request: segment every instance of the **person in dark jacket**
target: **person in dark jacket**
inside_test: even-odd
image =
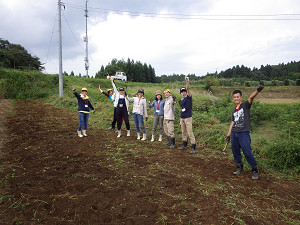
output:
[[[88,121],[90,109],[91,108],[93,113],[95,112],[94,108],[90,102],[87,95],[87,88],[82,88],[81,90],[81,94],[79,95],[76,91],[76,89],[72,88],[73,94],[74,94],[78,101],[79,122],[79,124],[77,132],[79,137],[87,136],[86,132],[87,130]],[[82,125],[83,127],[82,133],[81,134]]]

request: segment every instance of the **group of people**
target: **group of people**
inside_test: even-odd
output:
[[[113,102],[114,108],[114,114],[112,123],[110,129],[114,129],[117,123],[117,138],[121,138],[121,127],[124,120],[127,131],[127,136],[130,136],[129,109],[129,102],[133,102],[133,106],[132,113],[138,140],[146,140],[146,131],[144,123],[144,115],[147,122],[148,118],[147,108],[154,108],[152,135],[151,141],[154,141],[157,128],[159,125],[159,136],[158,141],[162,142],[163,130],[167,137],[167,141],[165,145],[170,146],[171,150],[175,148],[175,136],[174,129],[175,111],[176,97],[171,95],[171,91],[167,88],[163,93],[165,98],[164,100],[161,91],[156,91],[155,99],[152,103],[144,98],[144,89],[139,89],[136,97],[129,97],[126,93],[124,88],[117,89],[112,77],[110,77],[113,89],[108,89],[106,93],[99,87],[99,91],[105,95]],[[243,171],[243,167],[241,153],[241,148],[247,161],[252,166],[252,179],[258,179],[257,163],[252,153],[251,144],[251,139],[249,134],[250,126],[250,108],[255,97],[264,87],[260,85],[256,91],[252,93],[246,102],[242,102],[242,92],[239,90],[235,90],[232,95],[233,100],[236,106],[232,112],[232,119],[226,139],[227,143],[231,140],[232,151],[237,168],[234,174],[237,175]],[[182,144],[178,149],[183,150],[187,149],[188,141],[188,136],[191,143],[191,154],[196,153],[196,141],[193,133],[192,118],[192,96],[189,87],[189,77],[185,78],[186,83],[185,87],[180,88],[180,94],[182,98],[180,102],[181,110],[180,124],[182,133]],[[82,88],[80,96],[73,88],[74,94],[78,100],[79,124],[77,131],[79,137],[87,136],[86,132],[90,109],[94,112],[95,110],[88,98],[86,88]],[[142,138],[140,133],[142,131]]]
[[[167,142],[164,144],[170,146],[171,149],[175,148],[175,140],[174,127],[175,111],[176,97],[171,95],[171,91],[167,88],[164,92],[164,100],[161,91],[156,91],[155,99],[152,103],[144,98],[144,89],[139,89],[137,93],[137,97],[129,97],[123,88],[117,89],[115,84],[113,78],[110,78],[113,89],[109,89],[105,92],[99,87],[99,91],[111,99],[114,105],[114,118],[112,123],[110,129],[114,129],[117,122],[117,127],[118,139],[121,135],[121,126],[123,121],[125,122],[127,131],[127,136],[130,136],[130,126],[128,118],[129,112],[128,110],[129,102],[133,102],[133,108],[132,113],[137,135],[137,139],[145,140],[147,139],[145,126],[144,123],[144,116],[146,121],[148,120],[147,108],[154,108],[153,123],[151,142],[155,141],[156,128],[159,127],[159,134],[158,141],[162,142],[163,130],[167,136]],[[181,106],[181,117],[180,121],[182,132],[183,145],[178,149],[187,149],[188,137],[189,136],[192,146],[191,154],[196,153],[196,143],[192,128],[192,96],[189,89],[189,78],[186,76],[186,87],[180,89],[180,93],[182,97]]]

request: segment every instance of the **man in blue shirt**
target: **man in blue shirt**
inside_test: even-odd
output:
[[[186,87],[184,88],[183,86],[180,90],[180,93],[182,97],[181,104],[181,115],[180,122],[182,134],[182,137],[183,145],[177,149],[183,150],[187,149],[187,143],[188,143],[187,139],[187,135],[189,136],[192,146],[192,150],[189,152],[194,155],[195,151],[196,143],[192,128],[192,96],[189,89],[189,78],[187,77],[185,78],[186,82]]]

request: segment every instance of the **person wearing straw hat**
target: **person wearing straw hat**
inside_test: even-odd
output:
[[[87,130],[88,121],[90,108],[91,108],[93,113],[95,112],[95,110],[91,103],[90,104],[89,98],[87,95],[87,88],[83,87],[81,90],[81,94],[79,95],[74,88],[72,89],[73,93],[77,99],[78,101],[79,120],[79,125],[77,131],[79,137],[87,136],[86,132]],[[81,134],[82,125],[83,127],[82,133]]]
[[[152,136],[151,140],[152,142],[154,141],[157,125],[159,125],[159,137],[158,141],[162,141],[163,129],[164,111],[165,100],[163,98],[162,100],[162,95],[161,91],[156,91],[155,99],[150,105],[149,103],[149,108],[155,107],[154,108],[153,127],[152,132]]]
[[[166,89],[164,92],[165,99],[164,110],[164,130],[166,134],[168,139],[167,143],[164,144],[166,145],[170,145],[171,150],[172,149],[175,148],[175,138],[174,127],[175,111],[176,97],[171,95],[171,93],[169,89]]]

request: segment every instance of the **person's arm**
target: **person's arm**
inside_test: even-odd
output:
[[[80,98],[80,95],[77,93],[75,88],[72,89],[74,95],[75,95],[76,98]]]
[[[260,85],[257,89],[257,90],[252,93],[248,99],[249,104],[251,105],[254,99],[261,90],[263,90],[264,86],[262,85]]]
[[[155,107],[154,106],[154,102],[156,101],[153,101],[150,105],[150,100],[149,103],[149,108]]]
[[[111,76],[110,78],[112,85],[113,88],[115,93],[118,93],[118,91],[114,82],[113,78]]]
[[[191,93],[189,87],[189,77],[186,76],[185,78],[186,82],[186,86],[187,94],[190,98],[191,97]]]
[[[134,97],[128,97],[128,95],[126,95],[127,100],[133,102],[134,102]]]
[[[146,122],[148,120],[147,107],[147,103],[145,98],[144,101],[145,99],[144,104],[144,111],[146,119]]]
[[[88,101],[88,104],[90,108],[91,108],[93,113],[95,112],[95,110],[90,101]]]
[[[103,91],[100,87],[100,84],[98,90],[103,94],[107,96],[109,99],[109,94]]]
[[[229,127],[229,130],[226,136],[227,136],[226,141],[229,142],[230,141],[231,131],[234,124],[234,121],[231,121],[231,123]]]

